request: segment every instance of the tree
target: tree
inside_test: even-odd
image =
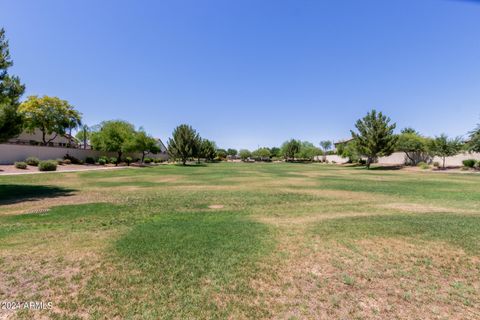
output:
[[[6,40],[5,31],[2,27],[0,30],[0,142],[4,142],[11,138],[16,136],[21,133],[23,124],[21,115],[18,111],[20,104],[19,100],[25,90],[25,86],[20,83],[20,79],[18,77],[9,75],[7,70],[14,64],[10,56],[8,40]]]
[[[303,141],[300,145],[299,151],[296,153],[296,157],[306,160],[313,161],[315,157],[321,154],[321,150],[318,148],[312,143],[307,141]]]
[[[271,154],[269,149],[265,147],[261,147],[251,153],[251,156],[255,158],[257,159],[255,160],[265,161],[269,161],[270,159]]]
[[[359,161],[361,159],[361,155],[357,151],[358,149],[354,140],[351,140],[351,141],[340,143],[337,144],[337,154],[342,157],[344,158],[348,158],[349,163],[354,163]]]
[[[200,138],[199,134],[189,125],[183,124],[176,127],[173,132],[172,137],[168,142],[168,150],[170,155],[175,159],[180,159],[183,165],[186,165],[187,160],[197,155]]]
[[[157,154],[160,150],[157,140],[151,136],[149,136],[141,127],[139,131],[135,132],[134,137],[132,141],[133,145],[127,147],[126,150],[132,150],[140,152],[142,155],[141,162],[143,163],[146,155],[150,153]]]
[[[467,147],[468,151],[473,152],[480,152],[480,124],[478,124],[476,129],[469,133],[469,140],[467,144]]]
[[[25,127],[28,132],[33,132],[37,129],[41,131],[42,135],[42,143],[45,145],[52,141],[59,135],[65,134],[67,129],[75,125],[75,126],[81,123],[81,114],[72,107],[67,101],[54,97],[45,96],[41,97],[35,96],[31,96],[19,106],[19,112],[23,115],[25,123]],[[47,135],[53,135],[53,136],[47,140]]]
[[[225,159],[227,156],[227,151],[224,149],[218,149],[216,150],[217,156],[220,160],[221,160]]]
[[[281,155],[281,149],[277,147],[272,147],[271,149],[270,147],[270,152],[272,157],[280,157]]]
[[[371,163],[376,160],[380,156],[387,156],[393,153],[397,138],[393,133],[396,126],[395,122],[390,125],[390,118],[375,110],[371,110],[364,118],[357,121],[355,125],[358,131],[358,133],[351,130],[352,137],[355,141],[358,152],[367,158],[367,168],[370,168]]]
[[[396,150],[404,152],[408,160],[407,162],[415,166],[422,161],[427,162],[430,157],[428,151],[429,140],[416,132],[415,130],[408,128],[410,130],[402,130],[402,133],[398,137],[396,146]]]
[[[235,149],[230,148],[228,149],[227,150],[227,155],[232,156],[232,157],[237,155],[238,153],[239,152]]]
[[[239,152],[239,155],[242,161],[244,161],[251,157],[252,155],[252,154],[249,150],[245,149],[241,149]]]
[[[212,161],[216,158],[217,154],[216,150],[216,146],[214,142],[207,139],[202,139],[201,144],[200,151],[201,149],[201,157],[205,158],[206,161]]]
[[[326,159],[327,153],[331,148],[332,146],[332,142],[328,140],[327,140],[320,141],[320,143],[321,149],[323,153],[323,160],[325,163]]]
[[[116,152],[118,155],[116,166],[120,162],[123,154],[127,152],[135,151],[135,145],[134,141],[136,133],[133,125],[125,121],[120,120],[104,121],[100,124],[98,130],[91,133],[91,143],[94,149],[109,152]]]
[[[91,130],[86,124],[83,124],[80,129],[77,133],[75,137],[79,140],[83,142],[83,148],[86,149],[87,141],[89,141],[90,140]]]
[[[463,146],[462,140],[458,137],[451,139],[449,139],[447,135],[443,134],[433,139],[430,143],[430,149],[434,155],[442,158],[443,162],[442,168],[445,168],[445,161],[446,157],[453,156],[459,153]]]
[[[295,155],[300,151],[301,143],[300,141],[294,139],[290,139],[292,140],[287,141],[282,144],[281,150],[282,155],[284,156],[286,161],[290,160],[291,159],[295,160]]]

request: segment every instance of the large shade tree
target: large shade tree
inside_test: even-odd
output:
[[[168,144],[168,151],[170,155],[173,159],[180,159],[183,165],[186,165],[187,159],[197,156],[197,152],[199,151],[199,146],[200,136],[190,125],[182,124],[175,128],[172,134],[172,138],[169,139]]]
[[[18,110],[20,104],[19,100],[25,90],[25,86],[21,83],[19,78],[15,76],[9,75],[8,70],[13,64],[10,54],[8,41],[5,36],[5,31],[2,27],[0,30],[0,142],[3,142],[21,133],[22,129],[22,117]]]
[[[281,152],[284,157],[286,161],[293,160],[295,159],[295,155],[299,152],[301,147],[301,143],[299,140],[291,139],[291,140],[284,142],[281,147]]]
[[[420,161],[426,162],[430,159],[429,148],[429,139],[420,135],[419,133],[414,130],[410,128],[405,128],[398,137],[396,146],[396,150],[399,151],[404,152],[406,157],[406,164],[417,165]]]
[[[212,141],[207,139],[201,139],[200,150],[199,158],[200,157],[204,158],[207,161],[213,161],[216,157],[217,155],[216,146],[215,142]]]
[[[35,96],[29,96],[27,100],[20,105],[19,110],[24,119],[25,129],[29,132],[35,132],[38,128],[42,135],[42,144],[45,145],[52,141],[59,135],[65,134],[67,130],[73,126],[78,126],[81,122],[81,114],[77,111],[65,100],[60,99],[56,97],[45,96],[41,97]]]
[[[136,151],[136,146],[134,142],[136,135],[136,133],[133,125],[125,121],[120,120],[104,121],[97,128],[97,130],[91,133],[91,143],[94,149],[109,152],[116,152],[118,156],[116,164],[120,162],[124,153]]]
[[[160,148],[156,139],[149,135],[140,127],[139,131],[135,132],[134,136],[132,140],[133,145],[127,148],[127,149],[136,151],[140,152],[142,156],[141,161],[143,163],[146,155],[150,153],[155,154],[159,152]]]
[[[397,137],[393,132],[396,126],[396,123],[390,124],[391,119],[374,109],[363,118],[358,120],[355,125],[357,132],[351,130],[352,137],[355,142],[358,152],[367,158],[367,163],[366,161],[367,168],[370,168],[371,163],[381,156],[387,156],[393,153],[397,141]]]

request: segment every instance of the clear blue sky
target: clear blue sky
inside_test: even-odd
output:
[[[401,128],[411,126],[427,135],[446,133],[453,136],[464,135],[480,121],[480,3],[472,1],[438,0],[289,0],[185,0],[157,1],[83,0],[79,1],[53,0],[0,0],[0,25],[6,29],[15,65],[12,70],[27,86],[27,94],[52,95],[68,100],[82,112],[86,123],[92,125],[111,118],[127,120],[166,141],[175,125],[189,123],[205,137],[215,140],[220,147],[250,148],[279,145],[289,137],[316,142],[325,139],[337,140],[347,137],[355,121],[373,107],[384,112]]]

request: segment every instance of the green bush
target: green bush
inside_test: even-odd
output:
[[[115,157],[110,157],[109,159],[109,163],[114,164],[118,163],[117,162],[117,158]]]
[[[56,161],[58,165],[63,165],[64,163],[64,159],[59,159],[61,158],[54,160]]]
[[[57,162],[53,160],[48,160],[46,161],[40,161],[38,165],[39,169],[39,171],[56,171],[57,167]]]
[[[37,157],[29,157],[24,161],[29,165],[34,166],[38,166],[40,161]]]
[[[15,162],[15,164],[14,164],[16,168],[21,169],[27,169],[27,163],[23,162]]]
[[[144,163],[148,164],[152,162],[153,161],[149,158],[145,158],[144,161]]]
[[[64,159],[63,162],[63,164],[68,165],[68,164],[72,164],[74,162],[70,159]]]
[[[81,161],[75,157],[71,156],[67,154],[64,158],[66,162],[66,160],[67,160],[71,161],[69,163],[65,162],[63,163],[68,164],[81,164]]]
[[[107,160],[104,158],[99,158],[98,163],[100,164],[98,165],[103,165],[107,164]]]
[[[132,163],[133,159],[130,157],[126,157],[125,159],[125,163],[126,162],[128,166]]]
[[[358,163],[361,165],[366,165],[366,160],[362,159],[361,159],[357,161],[359,162]]]
[[[468,168],[473,168],[475,165],[476,161],[473,159],[467,159],[462,161],[463,165]]]
[[[95,159],[92,157],[86,157],[85,159],[85,163],[90,164],[95,164]]]
[[[421,168],[422,169],[428,169],[430,166],[426,163],[422,161],[420,162],[419,162],[417,166]]]
[[[440,163],[438,161],[434,161],[436,162],[433,162],[433,166],[436,168],[440,167]]]

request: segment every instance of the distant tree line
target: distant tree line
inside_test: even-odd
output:
[[[355,123],[355,130],[351,130],[351,139],[344,143],[336,144],[336,151],[332,150],[333,145],[331,141],[321,141],[318,146],[310,142],[293,139],[286,141],[279,147],[261,147],[252,151],[245,149],[217,149],[215,142],[201,137],[191,126],[184,124],[177,127],[168,142],[168,151],[171,157],[185,164],[191,159],[210,161],[238,158],[245,161],[251,160],[262,161],[282,160],[289,161],[312,161],[320,157],[325,162],[327,154],[335,152],[341,156],[349,158],[351,162],[365,162],[367,168],[380,157],[389,155],[396,151],[404,152],[408,164],[415,165],[423,161],[429,161],[434,155],[442,158],[444,168],[446,157],[455,155],[462,151],[471,152],[480,152],[480,125],[470,132],[466,141],[458,137],[450,138],[444,134],[432,138],[423,136],[412,128],[403,129],[399,134],[395,134],[396,124],[391,122],[390,118],[380,112],[373,110]],[[10,55],[8,42],[3,27],[0,31],[0,142],[4,142],[24,131],[31,132],[39,130],[42,137],[41,144],[47,145],[59,135],[69,134],[71,140],[72,130],[78,130],[76,138],[82,142],[85,149],[88,141],[95,150],[117,152],[119,162],[125,154],[131,152],[141,152],[143,162],[147,154],[159,152],[158,141],[148,134],[140,127],[137,131],[131,123],[119,120],[106,121],[91,128],[82,122],[82,115],[70,103],[57,97],[47,96],[30,96],[23,102],[19,101],[25,91],[25,87],[17,76],[10,75],[8,69],[14,65]]]

